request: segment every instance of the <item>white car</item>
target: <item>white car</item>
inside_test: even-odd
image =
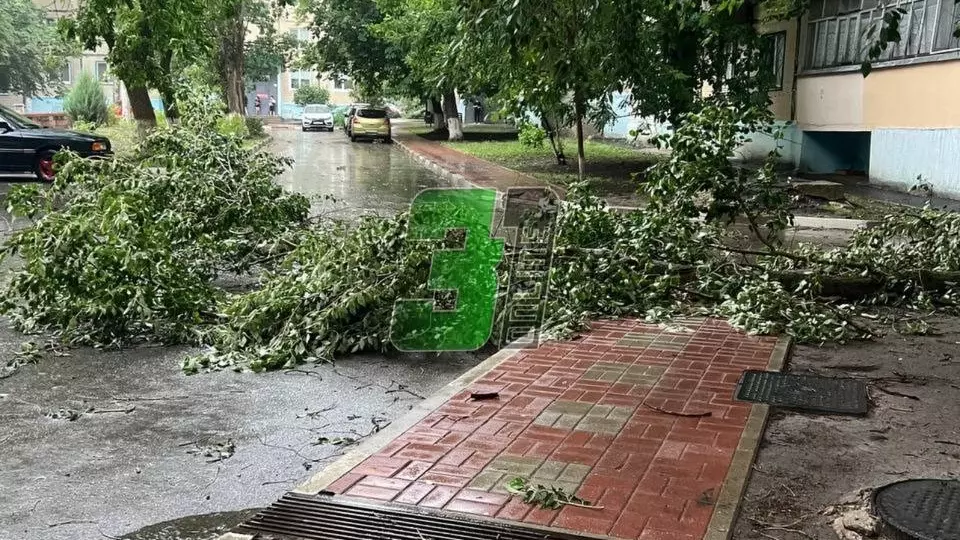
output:
[[[333,114],[331,110],[327,105],[316,104],[305,105],[301,120],[302,131],[312,130],[316,129],[321,131],[325,130],[334,131],[334,125]]]

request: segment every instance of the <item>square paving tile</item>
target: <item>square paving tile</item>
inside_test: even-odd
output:
[[[549,460],[508,456],[500,456],[486,467],[468,484],[468,488],[499,493],[508,493],[507,484],[517,477],[525,478],[532,484],[536,484],[563,489],[566,493],[575,494],[592,468],[586,465]]]
[[[620,431],[635,409],[630,407],[606,405],[569,401],[555,401],[550,405],[534,420],[534,424],[568,430],[615,434]]]

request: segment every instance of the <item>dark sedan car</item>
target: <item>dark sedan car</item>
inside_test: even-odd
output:
[[[69,149],[85,157],[105,156],[111,153],[110,141],[106,138],[74,131],[45,128],[6,107],[0,106],[0,174],[33,172],[41,181],[50,181],[54,178],[53,157],[56,152],[62,149]]]

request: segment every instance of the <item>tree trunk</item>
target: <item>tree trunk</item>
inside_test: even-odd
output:
[[[558,165],[565,166],[567,163],[562,144],[555,127],[551,123],[546,114],[541,111],[541,124],[549,139]]]
[[[171,50],[164,52],[163,65],[167,82],[163,88],[160,88],[161,97],[163,102],[165,119],[168,123],[175,122],[179,119],[179,113],[176,102],[173,79],[173,54]]]
[[[441,102],[435,98],[431,98],[430,102],[433,115],[433,125],[434,131],[443,131],[445,127],[443,115],[443,108]]]
[[[584,106],[581,96],[575,96],[574,103],[576,122],[577,150],[578,164],[578,180],[582,182],[585,177],[584,135],[583,130],[583,124]]]
[[[443,99],[444,116],[446,121],[448,132],[448,140],[453,141],[462,141],[464,137],[462,129],[462,123],[457,108],[455,91],[444,92]]]
[[[141,137],[145,136],[148,132],[156,127],[156,116],[150,98],[148,90],[145,85],[140,85],[136,86],[126,85],[132,114],[137,123],[138,133]]]
[[[162,100],[164,107],[164,111],[165,117],[168,123],[176,123],[179,119],[179,113],[174,95],[172,91],[162,92]]]
[[[242,0],[235,0],[230,18],[224,22],[220,38],[219,63],[223,91],[229,112],[244,115],[246,110],[243,104],[244,87],[243,66],[243,50],[246,28],[244,17]]]

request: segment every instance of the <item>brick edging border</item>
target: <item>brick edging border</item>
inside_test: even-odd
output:
[[[732,536],[734,526],[738,516],[741,499],[748,483],[754,462],[769,414],[769,406],[764,404],[754,404],[722,486],[703,540],[729,540]],[[767,370],[781,372],[792,349],[792,340],[786,336],[781,336],[771,354]]]

